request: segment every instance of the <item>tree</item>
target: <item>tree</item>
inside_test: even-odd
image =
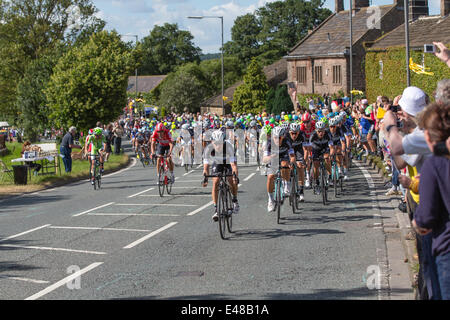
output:
[[[188,31],[179,30],[177,24],[172,24],[166,23],[162,26],[155,26],[148,36],[142,39],[142,48],[144,52],[144,60],[139,73],[149,75],[164,75],[175,70],[176,67],[189,62],[200,62],[200,57],[201,49],[194,46],[192,34]]]
[[[282,53],[285,54],[300,41],[303,37],[307,35],[308,30],[312,29],[317,26],[333,12],[323,7],[324,0],[313,0],[309,1],[303,0],[287,0],[267,3],[264,7],[259,8],[256,13],[260,17],[262,28],[260,38],[263,44],[270,44]]]
[[[77,38],[84,35],[95,26],[100,27],[104,26],[104,22],[94,16],[97,10],[92,4],[90,0],[10,0],[0,2],[0,112],[13,123],[18,122],[18,112],[16,102],[18,80],[24,77],[28,64],[35,60],[52,53],[60,43],[75,43]]]
[[[172,73],[167,77],[159,90],[160,90],[159,106],[164,107],[168,110],[179,113],[186,112],[198,112],[201,103],[211,90],[207,79],[200,68],[196,63],[191,63],[179,68],[178,68],[176,72]]]
[[[251,13],[238,17],[235,21],[231,31],[232,33],[232,41],[228,42],[224,45],[224,52],[229,55],[233,55],[239,58],[240,61],[246,65],[251,61],[251,59],[261,53],[260,48],[261,44],[259,38],[262,28],[260,21],[257,16],[250,14]]]
[[[256,59],[252,59],[250,64],[244,77],[244,83],[236,88],[233,98],[233,112],[244,113],[257,113],[265,107],[266,103],[266,97],[268,89],[267,80],[262,68]]]
[[[275,94],[276,92],[274,88],[272,87],[271,87],[268,92],[266,98],[266,110],[268,114],[272,113],[273,103],[275,98]]]
[[[63,56],[55,67],[49,83],[45,90],[51,119],[59,126],[67,128],[73,125],[82,130],[86,130],[95,126],[97,120],[106,123],[112,121],[121,114],[123,106],[126,105],[127,99],[126,91],[128,82],[128,75],[137,67],[137,63],[142,53],[139,48],[135,50],[131,50],[120,40],[120,36],[115,32],[102,31],[91,36],[90,40],[82,47],[74,47]]]
[[[287,113],[291,113],[294,109],[294,106],[290,97],[288,93],[288,90],[286,85],[278,85],[275,94],[272,105],[271,113],[277,114],[281,114],[282,110],[283,111]]]
[[[208,60],[200,62],[200,67],[205,76],[207,80],[207,85],[209,88],[208,95],[212,96],[218,94],[221,90],[221,59],[215,59],[213,60]],[[224,57],[224,89],[232,85],[241,79],[243,75],[243,67],[241,62],[238,58],[234,56],[230,57],[226,56],[228,57]]]
[[[52,71],[58,60],[59,54],[43,57],[32,61],[28,66],[25,72],[24,78],[19,81],[17,88],[17,95],[16,106],[19,111],[19,124],[24,130],[24,137],[32,142],[36,141],[39,133],[42,133],[47,128],[51,127],[48,119],[49,111],[47,107],[47,100],[43,90],[45,89],[50,79]]]

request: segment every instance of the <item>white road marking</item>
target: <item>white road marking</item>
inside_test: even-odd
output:
[[[59,226],[51,226],[50,229],[67,229],[86,230],[92,230],[111,231],[120,231],[139,232],[148,232],[151,230],[132,229],[112,228],[92,227],[77,227]]]
[[[29,282],[39,284],[45,284],[50,283],[49,281],[39,280],[32,279],[28,278],[19,277],[1,276],[0,275],[0,279],[8,279],[20,281]]]
[[[103,262],[95,262],[87,267],[59,281],[54,284],[35,294],[25,299],[26,300],[35,300],[53,291],[71,281],[75,279],[80,277],[83,274],[103,264]]]
[[[255,173],[250,174],[246,179],[245,177],[244,181],[248,181],[249,180],[255,175],[257,174]]]
[[[29,233],[51,226],[51,224],[47,224],[27,231],[14,235],[8,237],[0,240],[0,242],[15,238],[16,238]]]
[[[145,214],[119,213],[94,213],[92,214],[87,214],[90,216],[164,216],[177,217],[181,215],[177,214]]]
[[[155,204],[145,203],[143,204],[114,204],[117,206],[165,206],[182,207],[194,207],[197,205],[181,204]]]
[[[194,172],[196,170],[192,170],[188,172],[183,174],[183,176],[189,175],[189,174]]]
[[[189,216],[195,215],[197,213],[212,205],[213,203],[213,201],[210,201],[210,202],[199,208],[187,214]]]
[[[129,196],[128,197],[128,198],[132,198],[147,192],[156,189],[154,188],[150,188],[148,189],[133,195]]]
[[[132,158],[132,162],[133,162],[129,167],[125,168],[113,173],[102,176],[102,178],[105,178],[119,174],[130,169],[136,165],[137,164],[137,160],[134,158]]]
[[[129,249],[139,244],[152,237],[169,228],[170,228],[178,223],[179,222],[172,222],[145,236],[126,246],[122,249]]]
[[[211,195],[209,194],[200,194],[202,195],[194,194],[171,194],[171,196],[176,197],[192,197],[190,196],[199,197],[211,197]],[[160,195],[140,195],[140,197],[160,197]]]
[[[114,204],[114,202],[110,202],[110,203],[105,204],[101,206],[91,209],[75,215],[73,215],[73,217],[77,217],[85,214],[96,210],[102,208],[107,207],[105,206],[109,206],[113,204]]]
[[[203,186],[193,187],[195,186],[189,187],[177,187],[173,186],[172,189],[194,189],[203,188]]]
[[[62,248],[43,247],[31,246],[26,246],[7,244],[0,244],[1,247],[10,247],[28,249],[46,250],[55,251],[63,251],[67,252],[84,253],[91,254],[104,255],[107,253],[103,252],[92,251],[78,250]]]
[[[178,183],[199,183],[200,185],[201,181],[200,179],[198,180],[180,180],[176,182]]]

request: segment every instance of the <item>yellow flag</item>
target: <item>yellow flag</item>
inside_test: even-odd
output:
[[[350,92],[354,95],[363,95],[363,92],[359,90],[355,90],[355,89]]]
[[[434,74],[433,72],[427,71],[431,68],[425,68],[424,66],[417,64],[413,62],[412,58],[410,58],[409,63],[409,69],[414,72],[418,74],[421,74],[433,76]]]
[[[228,97],[224,96],[223,95],[223,100],[226,101],[228,100]]]

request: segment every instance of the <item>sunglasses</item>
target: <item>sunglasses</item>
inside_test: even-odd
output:
[[[304,124],[308,124],[312,121],[305,121],[303,122]]]
[[[330,126],[330,128],[336,128],[336,126]]]

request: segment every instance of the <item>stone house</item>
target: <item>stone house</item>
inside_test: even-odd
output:
[[[296,94],[334,94],[341,90],[347,94],[353,89],[365,91],[365,70],[364,66],[365,50],[364,44],[369,41],[374,41],[384,34],[394,29],[403,23],[404,19],[403,1],[397,0],[391,5],[375,6],[369,6],[369,0],[354,0],[352,11],[352,66],[353,88],[350,88],[350,10],[344,10],[343,0],[335,0],[335,12],[307,35],[295,46],[285,58],[287,62],[288,81]]]

